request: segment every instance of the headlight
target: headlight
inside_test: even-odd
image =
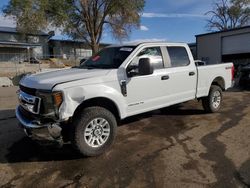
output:
[[[47,115],[53,115],[53,114],[57,116],[58,114],[59,109],[61,104],[62,104],[63,100],[63,96],[62,92],[58,91],[54,92],[48,92],[38,91],[37,94],[42,100],[42,114]]]
[[[58,108],[59,108],[63,101],[63,97],[62,92],[53,92],[52,94],[54,105]]]

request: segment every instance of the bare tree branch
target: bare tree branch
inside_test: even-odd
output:
[[[249,24],[250,16],[250,7],[249,9],[250,1],[248,0],[231,0],[230,2],[227,0],[216,0],[218,1],[213,4],[213,10],[207,12],[206,15],[211,15],[211,18],[206,22],[208,22],[207,26],[209,30],[214,30],[212,29],[221,30],[225,30],[233,28],[245,26],[247,24]]]

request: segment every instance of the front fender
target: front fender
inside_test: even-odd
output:
[[[126,115],[126,111],[123,109],[126,109],[126,104],[124,96],[121,94],[120,87],[119,85],[115,87],[111,87],[107,85],[97,84],[99,85],[88,85],[69,88],[63,90],[64,96],[64,101],[61,106],[59,110],[59,116],[60,120],[64,120],[69,118],[73,116],[74,113],[78,106],[82,104],[83,101],[90,99],[98,98],[101,97],[106,98],[112,101],[116,104],[118,110],[121,118],[122,119],[127,116]]]

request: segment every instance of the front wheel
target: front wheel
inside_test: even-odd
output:
[[[72,134],[72,143],[83,155],[88,156],[96,156],[101,154],[107,150],[112,144],[115,137],[116,133],[117,124],[116,119],[112,113],[106,109],[101,107],[87,107],[80,113],[76,116],[73,123],[74,127]]]
[[[221,109],[222,99],[222,90],[219,86],[213,85],[212,85],[210,89],[209,94],[208,96],[202,99],[202,104],[205,111],[209,113],[213,113],[219,111],[220,107]]]

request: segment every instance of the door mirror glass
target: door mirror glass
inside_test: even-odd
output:
[[[137,65],[133,64],[129,65],[127,69],[127,73],[128,77],[140,76],[153,74],[154,68],[151,63],[151,62],[150,58],[138,58],[138,63]]]
[[[150,62],[150,59],[148,58],[142,58],[139,60],[138,71],[139,75],[149,75],[153,74],[153,67]]]

